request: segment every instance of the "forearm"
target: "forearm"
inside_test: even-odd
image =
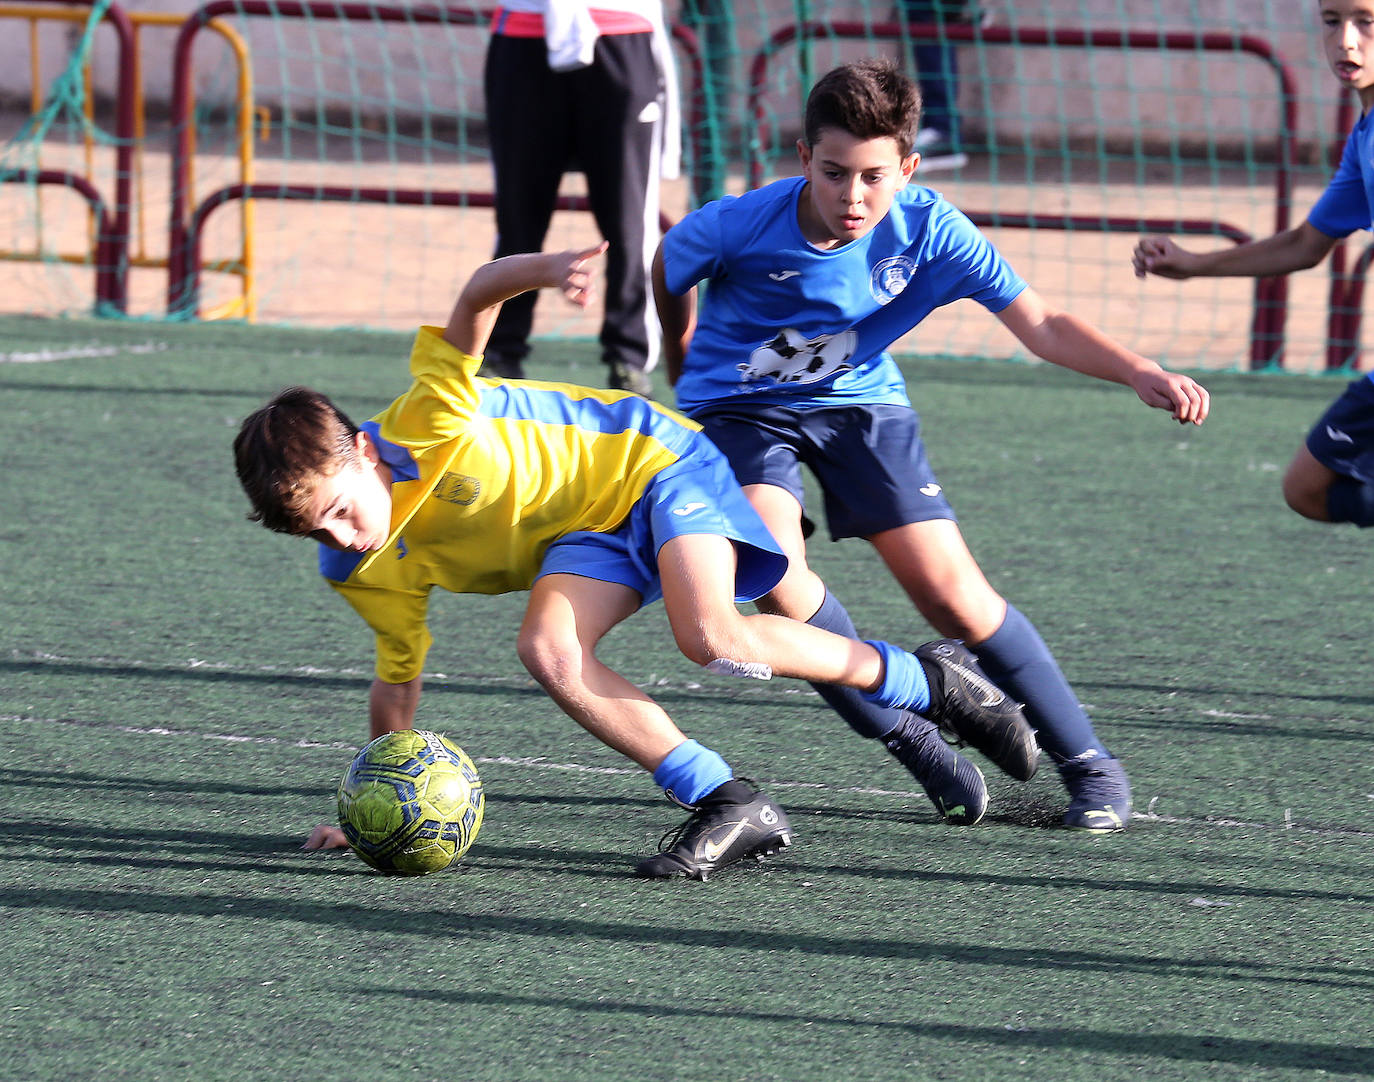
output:
[[[1163,371],[1160,365],[1113,340],[1090,324],[1068,312],[1059,311],[1046,314],[1031,333],[1022,336],[1022,341],[1039,358],[1055,365],[1096,378],[1130,386],[1138,375]]]
[[[422,679],[418,677],[403,683],[393,684],[377,679],[372,682],[369,698],[369,712],[371,739],[389,732],[411,729],[421,693]]]
[[[1300,226],[1263,239],[1195,255],[1188,267],[1191,277],[1263,277],[1284,275],[1315,266],[1327,255],[1336,242],[1305,222]]]
[[[458,297],[443,336],[450,344],[467,353],[478,355],[483,351],[503,302],[524,292],[559,284],[558,274],[564,264],[558,262],[558,253],[525,253],[502,258],[483,265],[471,277]]]

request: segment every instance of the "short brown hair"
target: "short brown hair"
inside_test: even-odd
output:
[[[886,137],[894,139],[903,157],[911,152],[920,123],[922,104],[919,89],[890,59],[869,58],[835,68],[820,78],[810,93],[806,103],[804,121],[806,144],[814,146],[825,128],[834,128],[863,140]]]
[[[277,532],[297,534],[309,531],[306,515],[319,480],[358,462],[357,426],[322,393],[300,386],[285,389],[243,421],[233,444],[237,476],[253,508],[248,517]]]

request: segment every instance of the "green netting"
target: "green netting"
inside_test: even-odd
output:
[[[954,27],[961,166],[917,175],[973,215],[1038,291],[1141,351],[1176,366],[1243,367],[1250,363],[1256,296],[1250,280],[1136,281],[1129,269],[1137,218],[1189,223],[1197,247],[1227,244],[1221,234],[1262,236],[1302,219],[1328,177],[1340,138],[1338,90],[1321,54],[1315,6],[1283,0],[1040,0],[960,3],[933,4],[936,22]],[[310,15],[230,13],[195,36],[191,68],[193,143],[188,210],[227,185],[242,183],[490,193],[481,75],[488,27],[456,8],[436,22],[413,17],[419,7],[369,8],[365,19],[338,19],[334,5]],[[227,203],[206,217],[198,313],[287,323],[398,328],[444,317],[457,286],[494,248],[490,208],[259,199]],[[865,54],[891,54],[917,73],[926,41],[891,1],[819,4],[813,0],[686,0],[668,5],[684,92],[685,175],[663,182],[663,209],[674,219],[702,200],[793,172],[801,106],[810,81],[835,64]],[[141,30],[147,132],[139,141],[128,280],[128,315],[161,318],[167,314],[169,219],[177,132],[168,116],[175,26]],[[1321,368],[1327,360],[1330,269],[1322,266],[1288,281],[1284,333],[1289,367]],[[1011,356],[1017,346],[996,322],[972,304],[955,304],[899,344],[906,351],[963,356]],[[13,311],[90,311],[92,279],[45,253],[47,260],[24,276],[41,284],[6,290]],[[87,125],[27,123],[16,113],[5,161],[56,161],[85,170]],[[16,230],[51,232],[74,215],[68,204],[54,210],[18,185],[3,185],[0,206]],[[111,50],[97,38],[90,71],[97,130],[106,130],[116,84]],[[594,335],[597,320],[544,302],[535,329],[543,337]],[[547,244],[578,245],[595,236],[589,214],[559,212]],[[74,77],[64,83],[64,113],[79,118],[86,85]],[[108,200],[114,169],[99,149],[90,176]],[[244,41],[251,98],[240,96],[233,38]],[[71,286],[55,303],[41,283],[57,278]],[[564,193],[584,191],[580,175],[568,175]],[[68,71],[82,67],[74,45]]]
[[[18,127],[0,148],[0,184],[6,240],[2,241],[6,256],[15,261],[5,268],[12,305],[22,303],[29,309],[66,310],[76,305],[93,306],[92,270],[96,257],[97,207],[59,185],[39,183],[39,172],[55,169],[51,148],[68,140],[68,132],[93,145],[106,137],[86,116],[87,90],[85,75],[97,30],[112,0],[96,0],[82,22],[63,22],[69,50],[57,72],[30,113],[13,111],[4,128]],[[37,57],[25,66],[36,72]]]

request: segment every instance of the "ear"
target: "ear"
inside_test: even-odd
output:
[[[916,171],[920,161],[921,155],[917,152],[913,151],[902,160],[900,168],[903,186],[909,181]]]
[[[812,148],[802,139],[798,139],[796,143],[797,150],[801,164],[801,168],[803,175],[809,176],[809,172],[812,156]]]
[[[354,437],[355,446],[363,462],[374,467],[380,463],[380,454],[375,442],[365,430],[359,430]]]

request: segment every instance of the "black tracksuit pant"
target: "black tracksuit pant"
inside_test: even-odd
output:
[[[485,65],[485,92],[495,186],[497,257],[542,250],[563,173],[574,169],[585,173],[590,205],[599,230],[609,245],[605,263],[604,318],[600,335],[603,362],[648,371],[657,361],[660,333],[649,303],[649,266],[659,238],[659,176],[664,87],[652,50],[650,32],[600,36],[591,66],[566,73],[549,69],[544,39],[492,35]],[[505,302],[487,348],[488,356],[519,363],[527,354],[536,294],[531,292]]]

